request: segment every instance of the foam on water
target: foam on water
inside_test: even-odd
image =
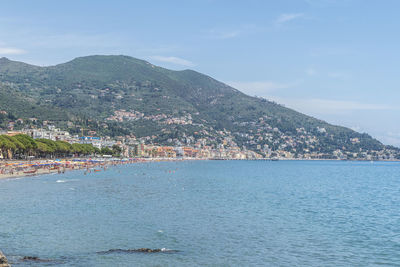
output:
[[[56,183],[60,183],[73,182],[79,181],[79,179],[70,179],[66,180],[64,179],[63,179],[56,180]]]

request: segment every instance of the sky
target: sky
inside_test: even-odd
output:
[[[59,64],[80,56],[99,54],[121,54],[144,59],[156,65],[176,70],[193,69],[226,83],[252,96],[260,96],[333,124],[342,125],[361,132],[366,132],[386,144],[400,146],[400,74],[400,15],[400,1],[394,0],[273,0],[220,1],[216,0],[156,1],[104,1],[2,0],[0,16],[0,56],[37,65],[45,66]]]

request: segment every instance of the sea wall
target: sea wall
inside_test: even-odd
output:
[[[0,251],[0,267],[10,267],[10,264],[9,266],[8,261],[4,254]]]

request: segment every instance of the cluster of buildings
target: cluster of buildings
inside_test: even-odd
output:
[[[263,158],[261,155],[250,150],[242,150],[238,147],[225,147],[223,144],[217,147],[213,147],[205,145],[205,140],[201,140],[192,146],[164,146],[153,144],[145,144],[144,139],[137,139],[133,136],[121,136],[113,139],[109,137],[84,136],[72,135],[68,132],[55,127],[54,125],[47,125],[47,128],[15,130],[13,131],[8,130],[0,131],[0,134],[12,135],[25,134],[30,136],[35,139],[49,139],[55,141],[64,141],[70,143],[90,144],[100,149],[106,147],[111,148],[115,145],[119,146],[122,151],[122,156],[127,157],[162,158],[185,158],[208,159],[259,159]],[[224,144],[227,144],[226,140]]]
[[[111,148],[116,145],[120,147],[124,157],[175,158],[222,159],[325,159],[351,160],[355,159],[372,160],[394,160],[399,159],[398,151],[386,148],[381,150],[366,150],[361,148],[356,151],[344,147],[333,150],[323,149],[326,145],[321,139],[335,139],[324,127],[318,127],[311,132],[301,127],[291,131],[285,131],[272,126],[268,122],[268,117],[263,117],[254,122],[241,122],[236,124],[246,130],[245,132],[238,131],[233,133],[225,129],[219,130],[199,126],[200,130],[191,134],[180,132],[179,136],[169,137],[171,130],[165,127],[170,124],[180,125],[203,126],[192,122],[191,114],[186,114],[180,117],[173,117],[165,114],[149,115],[136,111],[118,110],[106,120],[116,121],[143,120],[156,121],[164,125],[159,134],[137,138],[133,135],[110,137],[97,137],[95,131],[88,131],[79,135],[73,135],[66,131],[59,129],[50,122],[46,121],[41,122],[41,128],[36,127],[27,127],[21,129],[21,125],[31,126],[38,121],[34,118],[28,118],[25,123],[22,119],[10,121],[8,127],[1,134],[15,135],[21,133],[26,134],[36,139],[42,138],[56,141],[59,140],[71,143],[91,144],[95,147],[101,149],[106,147]],[[358,137],[349,137],[346,144],[358,146],[361,141]],[[162,135],[168,136],[166,140],[161,140]],[[20,125],[19,130],[14,129],[14,125]]]
[[[238,148],[224,148],[214,149],[210,147],[198,148],[183,146],[175,146],[177,147],[170,146],[148,145],[141,143],[128,146],[131,150],[129,155],[138,157],[157,158],[185,158],[208,159],[235,159],[239,160],[250,159],[263,159],[262,155],[258,154],[253,151],[243,151]]]
[[[174,124],[184,125],[193,124],[191,114],[186,114],[183,116],[179,117],[175,117],[161,113],[162,114],[150,115],[145,115],[144,113],[137,111],[133,110],[129,111],[123,110],[118,110],[113,113],[115,114],[105,119],[108,121],[115,121],[119,122],[130,121],[134,121],[142,119],[143,120],[148,120],[156,122],[161,122],[164,124],[169,124],[167,125]]]
[[[0,135],[3,134],[12,136],[19,134],[25,134],[35,139],[49,139],[55,141],[64,141],[72,144],[74,143],[87,144],[91,144],[95,147],[100,149],[106,147],[110,148],[116,144],[121,144],[121,142],[118,142],[110,138],[103,138],[91,136],[87,136],[71,135],[68,131],[64,131],[57,128],[53,125],[47,125],[47,128],[32,129],[12,130],[6,130],[0,131]]]

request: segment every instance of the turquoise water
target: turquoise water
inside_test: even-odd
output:
[[[0,248],[16,266],[369,266],[379,265],[400,266],[400,163],[374,162],[292,161],[187,161],[174,162],[144,163],[113,167],[104,172],[86,175],[81,171],[12,180],[0,180]],[[143,247],[172,249],[178,251],[167,253],[119,253],[99,254],[95,252],[113,249],[134,249]],[[53,261],[45,262],[21,262],[22,256],[35,256]]]

